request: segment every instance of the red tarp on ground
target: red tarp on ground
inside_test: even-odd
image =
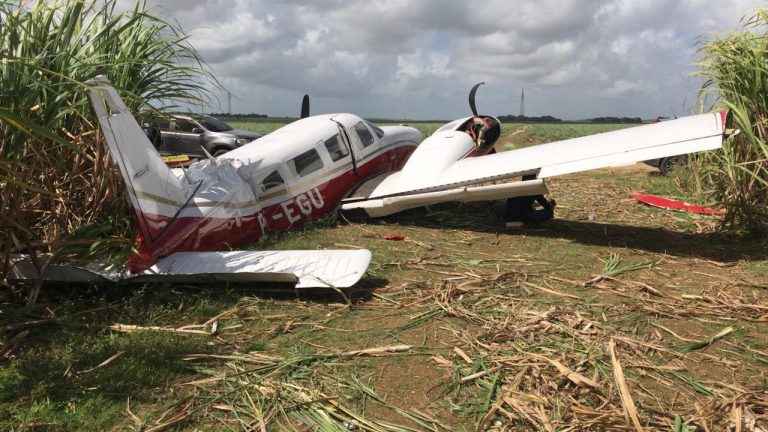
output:
[[[634,196],[639,202],[656,207],[673,210],[689,212],[698,214],[722,216],[726,214],[726,211],[722,210],[717,210],[693,204],[689,204],[681,201],[669,199],[652,195],[635,194]]]

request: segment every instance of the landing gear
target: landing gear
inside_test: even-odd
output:
[[[554,218],[555,199],[546,200],[542,194],[537,196],[526,196],[510,198],[506,201],[505,217],[506,227],[511,228],[536,227]],[[537,203],[540,208],[536,208]]]

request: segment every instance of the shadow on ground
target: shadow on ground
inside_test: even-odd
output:
[[[514,230],[505,228],[502,219],[503,210],[501,203],[446,204],[434,207],[431,211],[416,209],[386,218],[384,222],[433,229],[457,229],[485,233],[503,233],[511,236],[522,235],[529,237],[556,239],[564,239],[586,245],[637,249],[651,253],[703,259],[721,262],[732,262],[742,260],[760,260],[768,258],[768,253],[763,242],[723,232],[691,233],[662,228],[623,224],[568,220],[556,218],[538,228]],[[373,220],[368,221],[362,220],[355,223],[379,223]]]
[[[197,286],[162,284],[148,284],[140,286],[44,286],[37,305],[28,308],[18,304],[3,304],[0,314],[0,430],[21,425],[31,430],[85,430],[95,425],[112,425],[125,419],[126,404],[151,406],[155,392],[168,393],[166,402],[181,403],[194,394],[192,390],[177,386],[178,382],[206,373],[184,358],[197,355],[211,355],[263,349],[271,337],[265,326],[274,325],[268,320],[253,321],[246,343],[236,346],[219,343],[218,335],[210,323],[223,313],[238,308],[263,308],[271,314],[283,314],[300,317],[314,308],[340,310],[348,302],[350,310],[369,301],[376,289],[387,284],[385,279],[367,276],[361,286],[351,290],[295,290],[288,287],[202,284]],[[134,332],[114,329],[117,322],[125,327],[140,326],[143,330]],[[200,333],[165,331],[159,328],[176,329],[187,328]],[[143,416],[158,416],[162,413],[145,412]]]

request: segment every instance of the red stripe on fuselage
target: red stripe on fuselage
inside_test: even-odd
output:
[[[181,251],[208,251],[230,249],[254,242],[264,235],[272,232],[283,231],[302,224],[312,219],[322,218],[333,212],[344,197],[364,180],[383,173],[400,170],[416,146],[412,145],[403,145],[384,152],[370,160],[358,162],[358,173],[354,171],[351,162],[348,169],[325,182],[275,204],[270,205],[254,213],[231,218],[195,217],[178,217],[174,219],[170,217],[145,213],[137,214],[137,218],[152,227],[165,227],[157,238],[140,251],[140,255],[131,260],[132,271],[139,271],[154,264],[159,258]]]

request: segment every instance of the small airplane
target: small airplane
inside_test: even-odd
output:
[[[420,131],[406,126],[377,126],[353,114],[329,114],[310,116],[308,97],[303,100],[301,118],[263,137],[216,158],[210,156],[185,168],[168,168],[107,79],[101,75],[91,82],[89,94],[113,159],[123,178],[141,232],[138,253],[129,264],[139,282],[158,276],[162,280],[193,280],[201,274],[215,275],[217,280],[242,280],[248,272],[258,273],[261,280],[294,278],[300,287],[348,287],[359,281],[372,257],[368,250],[326,251],[243,251],[219,252],[252,243],[265,234],[288,229],[339,210],[347,217],[378,217],[417,207],[449,201],[478,201],[547,194],[544,179],[559,175],[685,153],[720,148],[725,131],[727,111],[687,117],[672,121],[497,153],[494,147],[502,131],[498,119],[478,114],[474,98],[480,82],[468,94],[472,116],[449,122],[421,143]],[[249,260],[259,261],[260,266],[249,265]],[[512,181],[525,175],[525,181]]]

